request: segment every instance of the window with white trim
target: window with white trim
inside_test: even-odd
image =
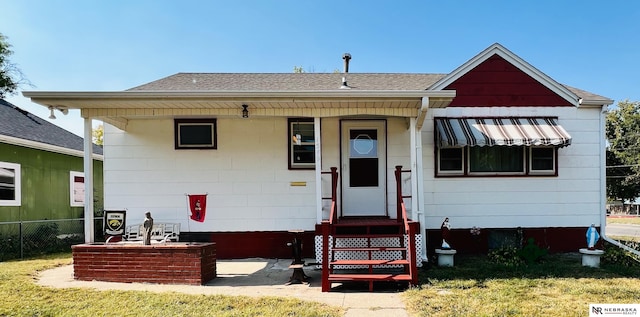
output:
[[[530,173],[535,174],[555,174],[556,170],[556,151],[554,147],[531,147],[530,152],[529,159]]]
[[[315,132],[313,119],[305,118],[289,118],[288,121],[288,157],[289,155],[288,164],[289,169],[315,169]]]
[[[557,147],[549,146],[542,147],[508,146],[467,146],[459,148],[438,148],[436,155],[436,166],[437,164],[436,176],[500,176],[521,175],[526,176],[530,175],[534,176],[545,175],[557,175],[556,163],[557,157]]]
[[[70,171],[70,205],[73,207],[83,207],[84,205],[85,184],[84,181],[84,173],[80,172]]]
[[[20,164],[4,162],[0,162],[0,206],[21,206],[21,168]]]

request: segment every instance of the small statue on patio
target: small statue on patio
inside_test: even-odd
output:
[[[144,231],[143,234],[144,239],[143,242],[144,245],[150,245],[151,243],[151,239],[153,224],[153,219],[150,212],[146,212],[145,214],[145,218],[143,224]]]
[[[595,224],[591,224],[591,225],[587,230],[586,234],[587,244],[589,250],[595,250],[595,246],[600,237],[595,226]]]
[[[450,234],[450,230],[449,217],[445,218],[441,226],[442,241],[442,245],[441,248],[446,250],[447,249],[451,249],[449,242]]]

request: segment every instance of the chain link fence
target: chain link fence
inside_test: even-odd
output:
[[[12,259],[20,259],[39,255],[70,251],[72,245],[84,243],[84,219],[81,218],[77,219],[67,219],[28,221],[5,222],[0,222],[0,261],[4,261]],[[102,234],[102,217],[94,220],[95,241],[104,241]]]

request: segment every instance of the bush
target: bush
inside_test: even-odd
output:
[[[611,244],[606,243],[605,246],[605,252],[602,258],[603,262],[610,264],[618,265],[626,267],[640,267],[640,259],[634,254],[630,252]],[[639,245],[637,242],[629,241],[620,241],[625,245],[634,249],[638,250]]]
[[[71,245],[82,243],[83,239],[81,234],[61,234],[57,223],[47,223],[38,226],[33,229],[26,225],[21,239],[19,234],[9,235],[2,235],[0,232],[0,261],[21,258],[21,252],[23,257],[27,257],[62,252],[69,252]]]
[[[520,266],[524,264],[523,260],[518,253],[519,253],[519,249],[515,247],[505,246],[500,248],[489,251],[488,256],[489,261],[497,264],[501,264],[506,266],[515,267]]]
[[[546,249],[543,249],[536,245],[534,238],[529,238],[527,245],[520,249],[512,246],[504,246],[500,248],[489,251],[488,258],[491,262],[508,266],[515,267],[525,264],[529,265],[538,262],[548,253]]]
[[[535,240],[533,238],[529,238],[526,246],[523,247],[522,250],[518,251],[518,255],[528,264],[532,264],[532,263],[540,261],[543,256],[547,255],[548,251],[539,247],[539,246],[535,244]]]
[[[0,234],[0,261],[4,261],[20,257],[20,240],[18,236],[9,236]]]

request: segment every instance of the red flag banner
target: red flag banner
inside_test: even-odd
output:
[[[188,195],[189,199],[189,203],[191,214],[190,219],[200,222],[204,222],[206,210],[206,202],[207,194],[203,195]]]

